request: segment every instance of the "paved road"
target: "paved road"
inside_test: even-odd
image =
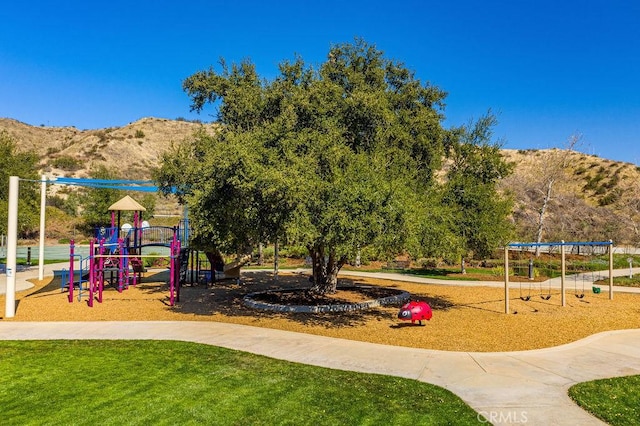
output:
[[[0,339],[11,340],[40,339],[165,339],[190,341],[246,351],[279,359],[338,369],[391,375],[410,378],[442,386],[452,391],[494,424],[567,425],[598,425],[602,423],[575,405],[567,395],[567,388],[576,383],[601,378],[640,374],[640,329],[601,333],[573,343],[553,348],[531,351],[496,353],[451,352],[390,346],[254,327],[210,322],[22,322],[11,320],[0,320]],[[26,278],[27,272],[19,274],[18,284]]]

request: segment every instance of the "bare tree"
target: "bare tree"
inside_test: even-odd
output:
[[[549,204],[554,194],[553,191],[555,184],[564,177],[572,152],[582,139],[582,135],[576,134],[570,136],[564,149],[554,149],[544,152],[544,157],[541,163],[541,167],[538,175],[542,184],[536,189],[542,192],[542,199],[541,204],[538,210],[538,216],[536,234],[536,243],[542,242],[545,226],[546,215]],[[539,245],[536,249],[536,256],[540,255]]]
[[[627,189],[628,193],[623,204],[624,219],[627,223],[629,231],[631,229],[631,235],[627,235],[627,239],[636,246],[638,246],[640,242],[640,182],[635,181],[632,186]]]

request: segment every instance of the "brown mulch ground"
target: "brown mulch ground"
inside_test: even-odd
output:
[[[309,287],[306,275],[282,274],[276,283],[268,272],[243,272],[243,282],[239,285],[229,281],[218,283],[211,287],[195,286],[181,288],[181,301],[170,307],[166,273],[148,273],[143,282],[120,293],[110,287],[105,289],[103,303],[95,303],[93,308],[87,307],[86,298],[69,304],[66,291],[61,292],[59,280],[46,279],[31,289],[16,295],[18,303],[15,318],[4,321],[44,321],[175,320],[228,322],[393,345],[456,351],[505,351],[535,349],[563,344],[606,330],[640,328],[640,295],[616,293],[611,302],[606,290],[599,294],[587,293],[583,299],[575,298],[573,287],[567,291],[567,307],[560,307],[560,293],[555,291],[549,301],[541,299],[535,285],[530,302],[520,300],[518,290],[511,290],[510,304],[512,315],[504,314],[504,289],[485,287],[463,287],[419,284],[369,279],[347,279],[344,284],[378,285],[409,291],[414,299],[426,300],[433,309],[433,318],[422,326],[400,321],[396,318],[399,306],[389,306],[362,311],[319,314],[286,314],[259,311],[243,306],[242,299],[247,293],[276,288]],[[338,292],[333,298],[361,301],[358,294]],[[0,303],[4,304],[4,296],[0,296]]]

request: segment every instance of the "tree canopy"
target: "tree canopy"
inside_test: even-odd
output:
[[[182,82],[196,112],[211,104],[217,106],[220,131],[213,135],[199,133],[165,153],[155,179],[166,194],[176,187],[179,199],[189,205],[195,245],[227,252],[241,251],[260,242],[281,240],[306,245],[312,258],[315,290],[326,293],[335,290],[338,270],[361,249],[369,248],[389,257],[405,251],[413,256],[448,256],[472,249],[483,253],[505,235],[508,204],[495,192],[495,180],[508,171],[494,145],[489,142],[491,118],[473,126],[447,130],[443,128],[445,91],[421,81],[404,64],[385,58],[383,53],[361,39],[352,43],[332,46],[325,62],[315,68],[306,64],[300,57],[280,63],[278,76],[270,81],[260,78],[250,60],[228,66],[222,59],[220,72],[212,69],[195,73]],[[474,209],[476,219],[489,214],[495,226],[483,226],[483,236],[478,235],[465,210]],[[447,154],[456,154],[448,173],[443,170]],[[464,198],[453,197],[461,186],[465,187]]]
[[[8,208],[9,176],[18,176],[22,181],[19,186],[19,192],[18,209],[20,213],[18,224],[18,233],[23,237],[31,237],[38,230],[39,216],[39,197],[38,192],[39,184],[34,181],[40,180],[37,171],[38,156],[32,152],[18,152],[14,139],[5,131],[0,131],[0,183],[0,201],[0,233],[7,233]]]

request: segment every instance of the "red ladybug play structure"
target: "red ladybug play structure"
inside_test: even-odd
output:
[[[422,301],[410,301],[401,307],[397,317],[401,320],[408,321],[410,320],[412,324],[417,320],[421,326],[422,324],[422,320],[430,320],[432,317],[432,311],[430,307],[426,302]]]

